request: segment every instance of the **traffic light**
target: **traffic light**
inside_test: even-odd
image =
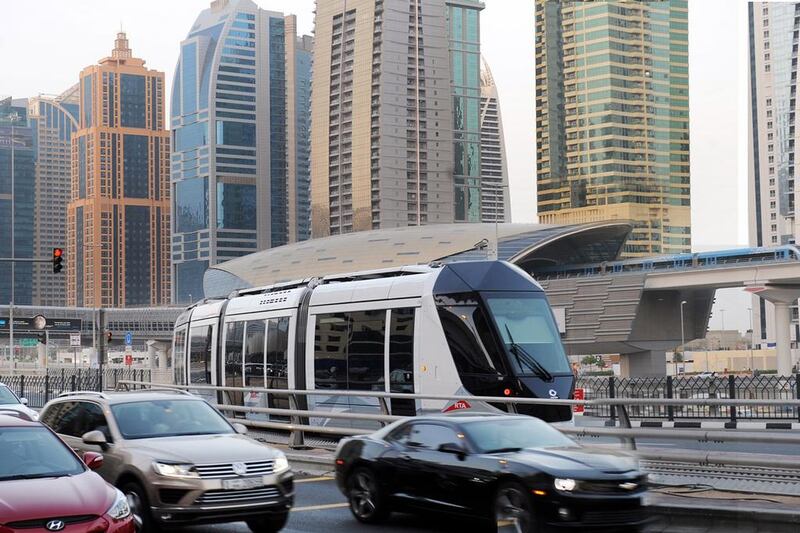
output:
[[[52,255],[52,261],[53,273],[60,273],[63,268],[62,262],[63,262],[63,248],[53,248]]]
[[[42,344],[46,344],[47,340],[47,336],[45,332],[43,332],[38,334],[38,342]]]
[[[112,332],[110,331],[108,331],[106,335],[107,337],[107,342],[110,343],[111,343],[112,339]]]

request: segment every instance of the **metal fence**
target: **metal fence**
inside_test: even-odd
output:
[[[128,380],[149,381],[151,377],[151,371],[147,369],[104,368],[101,373],[100,369],[84,368],[70,369],[62,368],[60,369],[48,369],[46,373],[29,375],[0,375],[0,382],[8,386],[21,398],[26,398],[30,407],[41,408],[51,399],[64,392],[82,390],[100,391],[114,389],[120,381]]]
[[[587,400],[618,398],[629,399],[681,399],[702,400],[725,399],[758,399],[791,400],[800,399],[800,374],[789,376],[763,375],[759,376],[736,376],[732,375],[707,377],[689,376],[640,378],[584,377],[578,379],[576,387],[584,389],[584,395]],[[776,405],[738,406],[700,405],[632,405],[628,411],[629,417],[639,419],[725,419],[734,422],[738,419],[800,420],[800,408]],[[614,405],[587,405],[585,415],[615,419],[616,413]]]

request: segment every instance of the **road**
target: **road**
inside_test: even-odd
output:
[[[402,514],[393,514],[388,523],[383,527],[377,528],[360,524],[351,515],[343,496],[336,487],[335,481],[330,477],[314,477],[296,480],[296,501],[288,525],[283,531],[288,533],[305,532],[332,532],[369,531],[377,533],[413,532],[417,533],[430,532],[463,532],[472,530],[469,522],[431,516],[420,517]],[[187,533],[224,532],[245,532],[250,531],[244,523],[210,526],[197,526],[183,529]]]

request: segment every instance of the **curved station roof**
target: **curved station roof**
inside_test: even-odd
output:
[[[206,271],[204,278],[204,290],[207,297],[226,296],[235,290],[315,277],[427,263],[434,261],[481,260],[489,258],[495,242],[499,242],[498,259],[510,261],[529,272],[534,272],[538,266],[603,262],[617,259],[633,227],[629,221],[608,221],[573,225],[513,224],[449,224],[402,227],[344,234],[311,240],[261,251],[213,266]]]

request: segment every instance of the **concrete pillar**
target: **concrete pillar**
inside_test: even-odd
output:
[[[775,312],[775,324],[776,330],[775,334],[776,342],[777,366],[777,372],[779,376],[786,376],[791,375],[792,367],[790,328],[791,326],[791,310],[789,304],[784,302],[774,302]]]
[[[157,352],[156,348],[155,343],[151,343],[147,342],[147,349],[149,364],[151,370],[157,368]]]
[[[648,350],[627,354],[621,354],[620,359],[620,371],[621,377],[642,377],[647,376],[661,377],[666,375],[666,352],[661,350]]]
[[[47,368],[47,344],[37,343],[37,348],[38,368]]]
[[[157,351],[158,363],[158,371],[162,371],[166,370],[167,351],[162,344]]]

